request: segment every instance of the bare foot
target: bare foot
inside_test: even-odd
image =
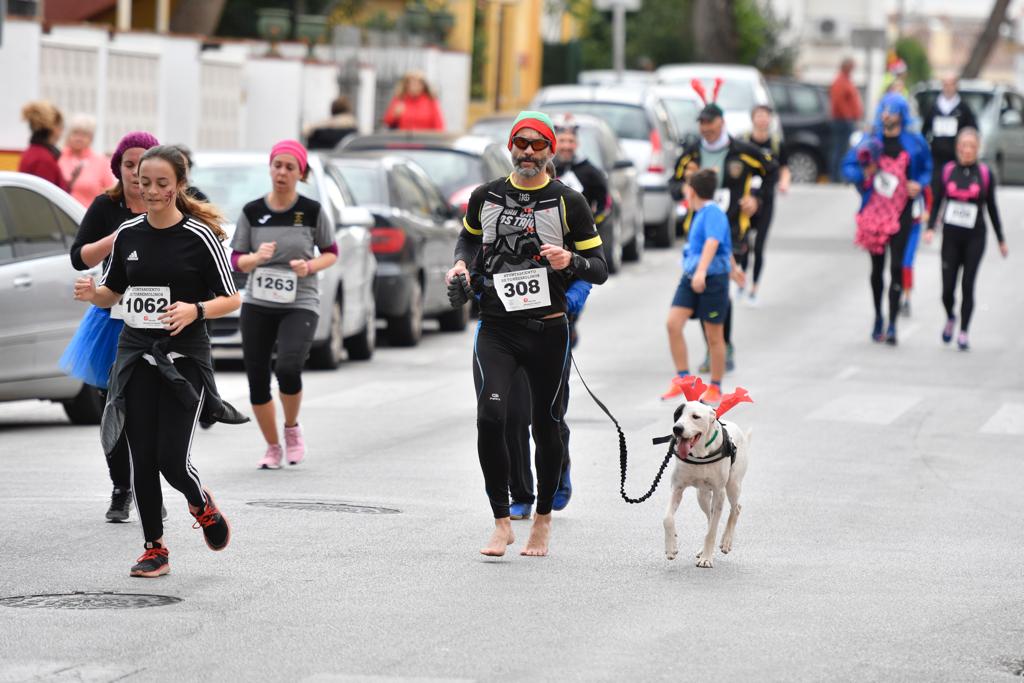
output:
[[[481,554],[493,557],[500,557],[505,554],[507,546],[512,544],[515,540],[511,525],[509,518],[495,519],[495,529],[487,545],[479,551]]]
[[[544,515],[536,514],[531,528],[531,532],[526,547],[521,551],[521,555],[538,557],[547,555],[551,528],[551,513]]]

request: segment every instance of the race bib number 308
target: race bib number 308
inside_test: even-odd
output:
[[[164,325],[157,317],[165,311],[170,302],[170,288],[165,286],[151,287],[136,287],[129,287],[122,298],[123,317],[126,324],[133,328],[148,329],[165,329]]]
[[[295,301],[297,288],[297,274],[293,271],[268,268],[258,268],[253,272],[251,288],[253,297],[259,300],[277,303],[291,303]]]
[[[549,306],[551,302],[549,285],[546,269],[537,268],[506,273],[498,273],[494,275],[495,289],[507,312],[512,312]]]

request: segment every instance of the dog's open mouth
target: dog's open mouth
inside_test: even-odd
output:
[[[677,442],[677,447],[678,457],[685,459],[694,446],[696,446],[702,436],[702,433],[698,432],[689,438],[680,438]]]

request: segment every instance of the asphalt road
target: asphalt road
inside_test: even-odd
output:
[[[703,570],[693,564],[706,522],[689,490],[678,515],[681,553],[672,563],[664,559],[661,520],[669,492],[664,485],[646,505],[626,505],[619,497],[615,430],[573,379],[570,413],[576,491],[570,506],[556,517],[549,558],[519,557],[529,523],[514,522],[520,540],[502,560],[488,560],[477,553],[492,527],[475,450],[474,395],[470,370],[472,334],[428,334],[416,350],[381,348],[373,361],[307,375],[303,421],[311,454],[304,464],[273,473],[254,469],[263,451],[256,426],[218,426],[197,436],[193,460],[235,528],[226,552],[209,553],[177,493],[165,486],[172,574],[157,580],[132,579],[127,572],[143,546],[139,523],[104,524],[109,486],[95,428],[69,426],[58,406],[33,402],[0,404],[0,597],[81,592],[147,593],[181,598],[179,603],[142,609],[84,610],[0,607],[0,681],[139,681],[786,680],[1012,680],[1024,665],[1021,519],[1024,515],[1024,347],[1019,259],[1024,258],[1024,190],[1000,193],[1012,256],[1000,259],[991,238],[980,275],[970,353],[942,345],[938,248],[920,249],[913,316],[902,321],[898,348],[872,345],[868,257],[852,246],[854,193],[844,188],[799,188],[778,204],[759,307],[736,309],[737,368],[726,384],[746,386],[756,401],[729,414],[754,433],[734,551]],[[678,251],[651,251],[591,296],[575,356],[589,383],[628,431],[631,465],[627,489],[634,496],[647,489],[664,451],[649,440],[670,430],[673,405],[657,400],[673,374],[662,323],[679,273]],[[248,400],[243,374],[230,370],[218,374],[222,394],[242,407]],[[336,505],[282,506],[273,501],[386,507],[399,514],[359,514]],[[694,349],[700,334],[693,324],[686,333]]]

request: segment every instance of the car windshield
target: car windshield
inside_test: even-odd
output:
[[[664,99],[662,100],[675,127],[680,136],[698,132],[698,125],[696,120],[699,112],[699,106],[696,101],[688,99]]]
[[[605,168],[606,166],[601,150],[599,142],[599,133],[597,129],[589,126],[582,126],[578,129],[577,138],[577,158],[586,159],[600,168]]]
[[[374,167],[362,165],[349,165],[341,163],[334,163],[333,167],[339,172],[350,190],[357,205],[389,205],[385,180],[381,170]]]
[[[476,186],[485,182],[480,159],[470,154],[448,149],[394,149],[395,153],[411,159],[421,166],[442,191],[447,198],[458,190],[471,185]]]
[[[190,171],[190,182],[209,197],[209,202],[219,208],[229,222],[235,222],[240,215],[244,206],[251,201],[269,193],[271,186],[268,167],[260,158],[260,162],[254,161],[250,163],[203,165],[202,160]],[[309,182],[299,181],[297,191],[302,195],[318,201],[320,198],[315,186]]]
[[[478,135],[491,138],[500,141],[506,141],[515,119],[494,119],[490,120],[479,121],[472,126],[470,133],[474,135]]]
[[[582,115],[590,115],[603,120],[608,124],[620,139],[649,140],[651,129],[645,110],[639,106],[612,103],[596,102],[553,102],[545,103],[545,107],[552,110],[556,109],[565,112]]]
[[[730,111],[742,111],[749,112],[755,104],[754,88],[752,82],[743,80],[724,80],[716,101],[723,110]],[[714,86],[714,78],[700,78],[709,99],[712,97]],[[689,84],[689,78],[685,82]]]

